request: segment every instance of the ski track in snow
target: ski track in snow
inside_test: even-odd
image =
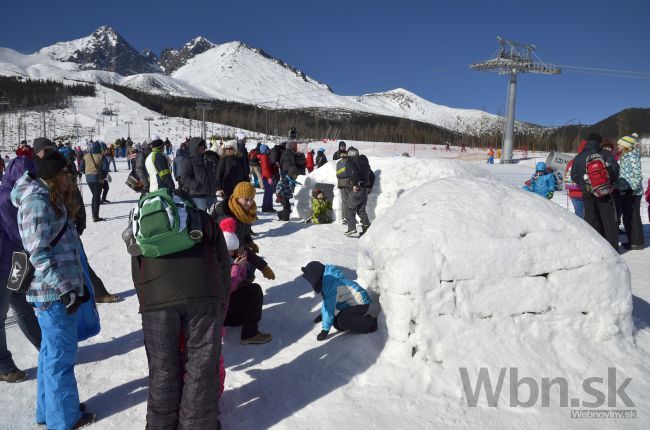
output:
[[[571,428],[649,428],[650,416],[640,416],[634,420],[567,420],[568,409],[553,408],[529,410],[524,408],[468,408],[461,399],[428,396],[404,397],[392,389],[401,383],[390,375],[367,371],[382,364],[376,362],[386,341],[384,330],[368,335],[335,334],[325,342],[317,342],[315,338],[321,327],[312,323],[321,302],[300,277],[300,267],[312,259],[341,266],[347,275],[355,277],[357,241],[343,236],[344,226],[336,224],[314,226],[300,222],[294,208],[292,223],[279,223],[274,214],[262,214],[254,227],[256,243],[276,274],[276,280],[257,279],[265,292],[265,306],[259,330],[272,333],[273,339],[268,345],[239,345],[239,328],[227,328],[223,351],[227,368],[226,390],[220,404],[223,429],[250,429],[399,428],[406,429],[459,428],[463,429],[556,428],[570,424]],[[117,159],[118,172],[114,173],[108,198],[113,202],[101,207],[100,214],[107,222],[89,224],[82,238],[92,265],[111,293],[118,293],[126,300],[117,304],[98,304],[103,326],[100,334],[79,345],[76,373],[81,400],[98,416],[98,422],[90,428],[103,429],[145,428],[148,371],[137,301],[130,275],[130,260],[120,236],[126,224],[127,215],[139,196],[124,185],[127,174],[125,159]],[[18,366],[28,372],[30,380],[17,384],[2,383],[0,419],[0,429],[20,429],[39,428],[34,422],[37,354],[14,323],[7,327],[8,344]],[[650,357],[650,248],[623,255],[631,271],[637,346]],[[535,159],[511,166],[487,166],[494,176],[513,185],[521,185],[532,172]],[[553,200],[566,207],[566,195],[558,191]],[[646,205],[643,209],[647,244],[650,242]],[[84,184],[83,193],[89,214],[90,192]],[[634,399],[638,406],[647,399]],[[632,384],[649,384],[647,379]],[[644,162],[646,177],[650,166]],[[261,205],[261,195],[258,191],[257,200]]]

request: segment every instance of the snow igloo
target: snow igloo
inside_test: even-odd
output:
[[[563,208],[536,195],[488,178],[451,176],[426,183],[410,191],[382,213],[359,242],[358,281],[378,296],[388,337],[384,358],[401,363],[422,363],[428,368],[488,367],[521,366],[538,372],[589,366],[590,351],[603,351],[603,344],[631,344],[633,327],[630,275],[625,262],[588,224]]]
[[[370,165],[375,174],[375,184],[369,196],[366,208],[371,222],[383,212],[394,205],[395,201],[408,193],[412,189],[431,180],[454,176],[491,178],[489,172],[474,164],[454,160],[434,159],[422,159],[406,157],[368,157]],[[334,184],[333,212],[335,223],[341,223],[342,216],[340,190],[336,187],[337,182],[336,173],[336,160],[327,163],[322,167],[299,179],[303,186],[296,191],[296,209],[301,218],[305,219],[311,216],[311,193],[317,183]]]

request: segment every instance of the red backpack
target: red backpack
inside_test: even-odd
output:
[[[610,195],[614,189],[607,170],[607,164],[602,155],[598,153],[595,153],[588,156],[586,161],[585,180],[588,190],[596,197],[604,197]]]

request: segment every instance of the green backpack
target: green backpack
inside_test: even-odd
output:
[[[189,249],[201,241],[202,237],[202,229],[199,211],[191,199],[184,199],[164,187],[156,191],[145,194],[140,199],[137,207],[131,213],[130,219],[133,237],[139,249],[139,255],[147,257],[159,257]]]

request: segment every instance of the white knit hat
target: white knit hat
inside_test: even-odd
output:
[[[227,247],[228,251],[233,251],[239,248],[239,241],[235,233],[227,232],[223,232],[224,237]]]

